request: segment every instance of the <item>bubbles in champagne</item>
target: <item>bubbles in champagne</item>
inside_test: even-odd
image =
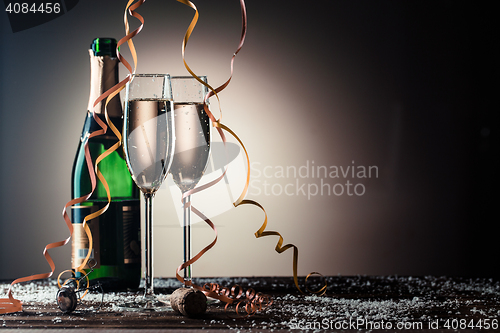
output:
[[[177,186],[184,192],[192,189],[196,186],[203,175],[206,167],[210,152],[210,127],[208,115],[205,113],[203,103],[174,103],[174,116],[176,132],[176,136],[175,153],[170,171]]]
[[[160,186],[170,166],[173,149],[172,128],[171,101],[163,99],[137,99],[129,101],[127,129],[124,147],[128,161],[129,170],[137,186],[145,193],[154,193]]]

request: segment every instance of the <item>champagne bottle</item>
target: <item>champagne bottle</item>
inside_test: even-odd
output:
[[[141,276],[140,213],[139,190],[132,181],[121,147],[100,162],[98,166],[108,183],[111,197],[111,202],[108,210],[98,217],[88,222],[93,238],[93,248],[91,258],[95,259],[95,266],[89,276],[91,284],[99,281],[105,290],[133,289],[138,288]],[[96,38],[91,45],[90,54],[91,78],[89,102],[85,122],[73,166],[72,175],[72,198],[78,198],[91,192],[91,182],[85,158],[84,146],[87,141],[94,165],[97,158],[119,140],[109,128],[105,134],[89,138],[90,133],[102,129],[92,116],[92,109],[105,124],[105,101],[93,107],[94,102],[100,95],[118,82],[118,60],[116,56],[116,40],[111,38]],[[107,193],[102,183],[97,179],[97,187],[88,201],[72,207],[71,213],[74,230],[72,241],[72,265],[73,271],[83,262],[89,250],[89,240],[83,228],[83,220],[87,215],[100,209],[108,203]],[[119,94],[108,103],[107,110],[109,118],[120,132],[123,126],[122,111]],[[76,272],[77,278],[82,273]]]

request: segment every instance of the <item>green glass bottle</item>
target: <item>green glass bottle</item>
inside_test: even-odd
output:
[[[99,168],[108,183],[112,201],[107,211],[89,222],[94,244],[91,258],[95,259],[96,264],[89,276],[91,282],[99,281],[106,291],[138,288],[141,276],[140,213],[140,200],[139,191],[132,179],[127,167],[121,147],[99,162]],[[91,80],[89,102],[86,118],[72,170],[72,198],[78,198],[91,192],[91,183],[85,157],[84,145],[87,141],[94,165],[97,158],[119,140],[109,128],[106,134],[89,138],[89,134],[101,128],[91,114],[92,108],[97,116],[106,123],[104,101],[93,108],[94,101],[104,92],[118,83],[118,60],[116,56],[116,40],[111,38],[95,38],[90,49]],[[108,201],[106,191],[102,183],[98,179],[97,187],[89,200],[71,208],[72,221],[74,229],[72,240],[72,268],[75,269],[82,263],[88,252],[88,238],[83,228],[83,220],[85,216],[105,206]],[[120,132],[123,126],[122,111],[119,94],[108,103],[108,116]],[[76,272],[77,277],[82,273]]]

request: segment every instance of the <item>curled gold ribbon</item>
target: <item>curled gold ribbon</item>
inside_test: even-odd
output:
[[[130,71],[126,78],[109,89],[96,99],[93,105],[94,107],[105,99],[105,114],[106,124],[102,120],[93,113],[94,118],[102,128],[102,134],[106,133],[108,126],[117,137],[117,142],[97,157],[95,164],[95,173],[105,189],[108,202],[104,207],[95,212],[88,215],[84,218],[84,227],[89,238],[89,252],[86,258],[77,269],[77,271],[84,273],[83,269],[87,264],[90,257],[92,246],[92,237],[88,228],[86,222],[95,218],[105,213],[109,207],[111,200],[111,195],[108,183],[98,166],[100,162],[119,148],[122,143],[122,137],[120,132],[109,118],[107,107],[110,101],[124,89],[126,85],[131,79],[132,74],[135,73],[137,65],[137,54],[132,39],[135,36],[141,31],[144,24],[144,18],[134,10],[143,4],[146,0],[140,0],[136,3],[132,5],[135,0],[129,0],[126,6],[124,16],[124,22],[126,34],[117,44],[116,54],[118,58],[125,66]],[[131,52],[134,63],[134,70],[120,53],[118,48],[127,41]],[[127,11],[134,17],[138,18],[141,23],[141,25],[131,33],[128,20]],[[92,194],[96,186],[92,188]],[[61,285],[58,278],[59,287]],[[64,271],[60,275],[68,271]],[[82,297],[88,292],[86,291]]]
[[[111,197],[109,187],[105,178],[98,168],[99,163],[113,152],[118,149],[121,144],[121,134],[110,120],[108,115],[107,108],[109,101],[119,93],[130,79],[137,66],[137,56],[134,45],[131,39],[141,31],[144,23],[143,17],[134,11],[146,1],[140,0],[136,3],[132,5],[135,0],[129,0],[125,10],[124,19],[126,34],[117,44],[117,55],[119,59],[125,66],[129,70],[130,74],[123,80],[100,96],[94,103],[94,107],[100,102],[105,99],[105,115],[107,123],[113,132],[118,137],[118,142],[99,156],[96,160],[95,169],[92,160],[88,145],[88,139],[84,146],[85,157],[91,181],[91,192],[81,197],[71,200],[64,206],[62,214],[70,233],[69,237],[63,241],[49,244],[45,247],[43,254],[50,266],[52,272],[28,276],[17,279],[12,282],[8,291],[8,298],[4,298],[0,299],[0,314],[22,311],[22,302],[14,298],[12,292],[12,287],[18,283],[47,278],[51,277],[55,270],[55,264],[48,252],[49,249],[66,245],[70,240],[73,233],[73,227],[70,219],[67,213],[67,208],[76,204],[82,203],[88,200],[94,192],[97,185],[96,175],[103,185],[107,194],[108,202],[106,206],[99,210],[84,217],[83,226],[89,240],[89,250],[87,255],[83,262],[75,271],[85,273],[84,269],[90,259],[91,251],[93,247],[93,238],[87,222],[103,214],[108,208],[111,201]],[[131,51],[134,62],[134,70],[130,65],[119,53],[119,46],[125,43],[127,42]],[[108,126],[96,116],[95,112],[92,112],[95,120],[102,128],[93,132],[89,135],[89,139],[106,133]],[[141,21],[141,25],[130,33],[127,12]],[[60,277],[66,272],[70,272],[71,270],[62,271],[58,278],[58,285],[61,287]],[[71,279],[67,279],[62,285],[66,284]],[[86,292],[80,297],[85,297]]]
[[[93,190],[96,186],[96,179],[93,173],[93,166],[91,160],[90,152],[87,144],[85,144],[84,149],[91,180],[92,188],[92,192],[88,194],[70,201],[65,205],[62,214],[68,228],[70,232],[70,236],[63,241],[47,244],[43,251],[43,254],[51,269],[51,272],[33,275],[17,279],[12,282],[8,291],[8,298],[0,299],[0,313],[9,313],[22,311],[22,303],[13,297],[12,288],[15,284],[19,283],[48,278],[52,276],[55,270],[55,264],[47,250],[65,245],[70,241],[73,231],[73,227],[66,211],[67,208],[75,204],[85,202],[92,194]],[[85,229],[91,243],[92,240],[90,230],[87,225]],[[100,135],[101,129],[90,134],[89,138],[95,136]]]
[[[66,245],[70,240],[73,233],[73,227],[67,213],[67,208],[75,204],[81,203],[87,200],[92,194],[96,186],[96,179],[90,153],[88,146],[88,140],[84,146],[85,156],[91,180],[92,188],[91,192],[81,197],[69,201],[63,208],[62,214],[70,233],[69,237],[62,241],[48,244],[43,250],[43,254],[51,269],[51,272],[33,275],[17,279],[12,282],[8,291],[8,299],[0,299],[0,313],[9,313],[22,311],[22,303],[13,297],[12,292],[12,288],[15,284],[19,283],[48,278],[52,276],[55,270],[55,264],[47,250]],[[92,238],[90,230],[84,222],[84,229],[89,239],[89,246],[92,246]],[[106,131],[103,129],[92,132],[89,136],[89,138],[100,135]],[[86,260],[88,260],[91,251],[88,252]],[[80,271],[82,268],[78,267]]]
[[[257,311],[265,308],[273,302],[267,302],[266,306],[262,305],[262,300],[269,300],[269,297],[262,298],[260,297],[251,297],[241,300],[239,296],[235,297],[234,292],[225,292],[226,288],[221,288],[217,285],[206,285],[203,287],[195,284],[191,281],[185,281],[178,273],[195,262],[216,244],[218,232],[214,224],[203,214],[191,205],[190,201],[186,203],[183,199],[188,196],[213,186],[223,178],[227,169],[226,165],[223,174],[216,179],[204,185],[183,193],[182,199],[185,209],[186,205],[191,206],[192,212],[202,218],[214,231],[215,237],[213,241],[192,258],[178,267],[176,271],[176,278],[181,282],[203,292],[209,297],[218,299],[226,303],[226,312],[230,304],[236,304],[236,312],[239,318],[251,315]],[[196,25],[199,15],[196,7],[190,0],[176,0],[196,10],[195,14],[188,28],[183,40],[182,47],[182,56],[185,67],[191,75],[210,90],[204,100],[204,108],[222,138],[224,144],[226,143],[226,139],[220,123],[213,115],[208,108],[207,101],[210,96],[215,95],[219,101],[218,93],[224,89],[230,82],[232,75],[232,70],[234,58],[243,44],[244,38],[246,31],[246,15],[243,15],[243,29],[242,36],[238,49],[233,56],[231,63],[231,76],[227,82],[221,86],[215,89],[198,77],[189,67],[185,59],[185,48],[190,36]],[[246,315],[240,315],[239,311],[241,304],[245,304]],[[242,12],[245,13],[244,2],[241,0],[242,8]],[[220,109],[220,100],[219,102],[219,111]],[[230,290],[234,291],[234,287]],[[260,301],[261,304],[257,305]]]
[[[242,17],[242,30],[239,44],[231,59],[231,71],[229,79],[223,84],[215,89],[200,79],[189,67],[185,59],[185,48],[199,17],[198,11],[195,5],[189,0],[176,0],[196,10],[194,16],[188,28],[183,40],[182,47],[182,56],[184,64],[188,72],[196,79],[210,90],[205,99],[205,103],[204,107],[205,111],[212,121],[213,125],[219,133],[225,146],[226,140],[223,130],[229,133],[239,142],[245,153],[247,165],[247,175],[244,188],[237,200],[232,204],[236,207],[246,204],[257,206],[264,212],[265,216],[263,224],[255,234],[256,238],[268,236],[278,236],[279,239],[275,249],[280,254],[289,249],[293,249],[293,277],[296,288],[303,294],[298,282],[298,248],[292,244],[283,245],[283,238],[279,232],[275,231],[266,231],[268,218],[264,207],[256,201],[244,199],[248,190],[250,179],[250,162],[247,150],[241,139],[237,136],[235,132],[221,122],[222,112],[219,119],[215,118],[208,108],[207,102],[208,98],[215,95],[219,103],[219,111],[220,109],[220,101],[218,95],[230,82],[232,78],[234,69],[234,59],[242,47],[246,36],[247,26],[247,20],[246,9],[244,0],[240,0],[240,4]],[[176,272],[176,276],[178,280],[184,283],[184,279],[179,275],[179,271],[187,267],[196,261],[207,251],[214,246],[217,240],[217,232],[215,227],[211,221],[191,206],[193,211],[199,216],[206,221],[214,231],[215,235],[214,241],[197,254],[194,258],[179,266]],[[224,172],[220,177],[209,183],[194,189],[183,194],[183,199],[187,196],[205,189],[213,185],[221,180],[226,172],[227,167],[226,165]],[[325,294],[327,288],[326,279],[324,279],[324,285],[317,291],[311,291],[307,286],[307,281],[310,276],[315,275],[323,276],[317,272],[312,272],[306,276],[306,288],[309,292],[321,295]],[[256,306],[256,303],[249,302],[244,306],[249,315],[262,308],[262,301],[260,306]],[[226,301],[226,307],[233,302],[235,298],[230,298],[231,301]],[[203,292],[208,293],[214,293],[212,289]],[[229,298],[224,292],[221,296],[224,298]],[[200,288],[189,281],[188,283],[199,289]],[[238,315],[239,303],[235,309]],[[270,300],[267,296],[260,299],[265,299]],[[268,306],[273,302],[267,302]],[[192,205],[189,201],[188,205]]]
[[[134,11],[146,1],[141,0],[133,5],[134,0],[129,0],[125,8],[124,19],[126,34],[117,44],[117,57],[125,66],[130,72],[125,79],[109,89],[96,99],[93,105],[94,107],[105,99],[105,114],[106,124],[93,112],[93,116],[97,123],[101,126],[102,130],[98,131],[100,135],[106,133],[108,126],[117,137],[117,142],[97,157],[95,164],[95,173],[102,184],[106,192],[108,202],[104,207],[95,212],[88,215],[84,218],[84,227],[89,239],[89,252],[83,262],[77,269],[77,271],[84,273],[83,269],[87,264],[90,256],[93,243],[91,233],[87,226],[87,222],[105,213],[109,207],[111,200],[111,195],[108,183],[99,168],[99,163],[108,156],[115,151],[121,146],[122,138],[120,131],[115,126],[109,118],[107,107],[110,100],[116,96],[124,88],[131,78],[131,74],[135,73],[135,69],[137,66],[137,56],[134,45],[131,39],[141,31],[144,23],[143,17]],[[133,71],[130,65],[121,55],[118,48],[126,41],[130,47],[134,63]],[[141,25],[137,29],[130,33],[127,12],[141,21]],[[95,189],[93,185],[91,195]],[[95,175],[92,172],[92,175],[95,179]],[[61,285],[58,278],[59,287]],[[64,271],[61,274],[68,271]]]
[[[215,283],[207,283],[202,288],[208,292],[213,293],[221,296],[225,296],[230,298],[233,302],[227,302],[225,306],[226,313],[231,305],[235,306],[236,317],[232,318],[244,318],[252,315],[259,311],[263,311],[272,305],[273,301],[269,296],[255,291],[254,289],[250,288],[243,292],[243,288],[237,284],[232,286],[231,288],[223,287]],[[240,307],[243,307],[246,313],[240,312]]]

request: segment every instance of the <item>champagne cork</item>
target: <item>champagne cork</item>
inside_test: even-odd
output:
[[[200,316],[206,312],[207,306],[207,299],[205,295],[201,291],[190,288],[186,288],[182,287],[175,290],[172,294],[170,298],[170,303],[172,308],[175,312],[180,313],[185,316],[192,317]]]

